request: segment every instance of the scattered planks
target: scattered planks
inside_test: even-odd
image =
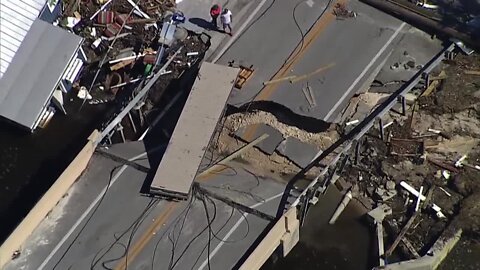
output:
[[[400,232],[396,239],[395,239],[393,243],[385,253],[386,258],[387,257],[391,255],[400,242],[404,237],[407,232],[415,220],[417,216],[422,212],[420,211],[416,211],[410,218]],[[425,201],[423,202],[422,209],[428,204],[432,196],[435,187],[431,187],[427,193],[427,195]]]

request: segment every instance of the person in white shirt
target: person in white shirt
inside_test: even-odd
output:
[[[231,11],[225,8],[222,13],[221,16],[221,21],[223,25],[223,29],[225,33],[227,33],[226,31],[227,27],[229,30],[228,34],[231,35],[232,35],[232,30],[231,26],[232,20],[232,15]]]

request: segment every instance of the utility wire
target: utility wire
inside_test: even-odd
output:
[[[109,179],[106,188],[99,201],[88,218],[84,224],[78,232],[72,241],[65,250],[60,257],[56,263],[53,268],[53,270],[57,267],[64,258],[71,248],[76,241],[89,223],[95,214],[102,203],[105,197],[109,190],[110,186],[112,182],[114,172],[119,168],[123,166],[121,165],[115,167],[111,170]]]
[[[297,52],[296,49],[299,46],[297,45],[295,49],[292,51],[290,53],[287,57],[285,61],[279,69],[280,70],[288,64],[289,64],[295,60],[303,49],[304,47],[304,43],[305,37],[322,17],[329,8],[333,0],[328,0],[326,7],[323,10],[314,22],[305,33],[302,31],[295,14],[297,7],[302,3],[307,2],[304,0],[295,5],[294,9],[292,11],[292,15],[294,22],[296,25],[301,35],[301,39],[299,43],[300,44],[300,48]],[[244,113],[248,112],[250,108],[251,105],[260,93],[262,92],[263,88],[262,88],[247,102],[243,105],[245,106],[246,104],[246,110],[245,108]],[[290,62],[288,59],[290,59],[291,58]],[[292,57],[293,54],[293,59]]]

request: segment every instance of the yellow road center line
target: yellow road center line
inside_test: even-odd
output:
[[[345,3],[345,0],[341,0],[339,1],[334,1],[325,13],[322,18],[319,19],[311,30],[307,34],[304,39],[304,43],[303,48],[300,43],[295,49],[291,56],[287,60],[287,64],[277,71],[277,73],[270,79],[273,80],[284,77],[302,58],[308,49],[322,32],[335,18],[330,9],[337,3]],[[151,239],[173,212],[179,204],[175,202],[169,202],[166,206],[166,208],[149,228],[131,248],[127,255],[129,261],[133,261],[149,242]],[[267,99],[277,89],[278,84],[269,84],[264,87],[255,99],[255,101]],[[118,270],[126,270],[126,257],[113,269]],[[257,125],[246,131],[250,135],[255,133]]]
[[[330,6],[323,16],[319,19],[313,27],[306,35],[304,38],[304,44],[298,44],[294,51],[291,55],[287,60],[285,65],[277,71],[277,73],[269,80],[276,80],[286,76],[289,71],[301,60],[309,48],[328,25],[336,19],[335,15],[331,11],[334,6],[338,3],[345,3],[345,0],[341,0],[332,2]],[[255,101],[267,100],[273,93],[277,88],[279,84],[269,84],[263,87],[263,88],[254,100]]]
[[[140,238],[129,250],[125,258],[121,260],[121,262],[113,269],[118,270],[125,270],[127,266],[127,257],[129,261],[133,261],[149,242],[152,237],[158,232],[161,227],[174,211],[179,204],[175,202],[170,202],[164,207],[166,208],[150,226]]]

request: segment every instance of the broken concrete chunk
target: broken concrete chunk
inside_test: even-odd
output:
[[[290,160],[298,166],[302,168],[306,167],[314,158],[320,150],[314,145],[309,144],[305,143],[294,137],[287,137],[284,141],[279,144],[277,148],[278,152],[285,157]]]
[[[254,124],[246,126],[240,128],[235,132],[235,136],[236,136],[245,141],[250,142],[254,140],[264,134],[268,134],[270,136],[255,146],[262,151],[269,155],[273,154],[278,145],[284,140],[283,135],[279,131],[274,128],[270,126],[265,124],[260,123],[258,124]]]
[[[415,65],[415,61],[409,60],[411,61],[407,61],[404,65],[404,67],[406,70],[415,68],[416,64]]]
[[[375,222],[382,222],[385,217],[386,216],[392,214],[392,210],[388,205],[382,204],[376,208],[367,213]]]
[[[395,190],[396,184],[394,181],[390,180],[386,182],[385,186],[387,190]]]
[[[394,197],[397,193],[396,190],[387,190],[383,188],[379,187],[375,190],[375,195],[378,200],[384,202],[389,200]]]

